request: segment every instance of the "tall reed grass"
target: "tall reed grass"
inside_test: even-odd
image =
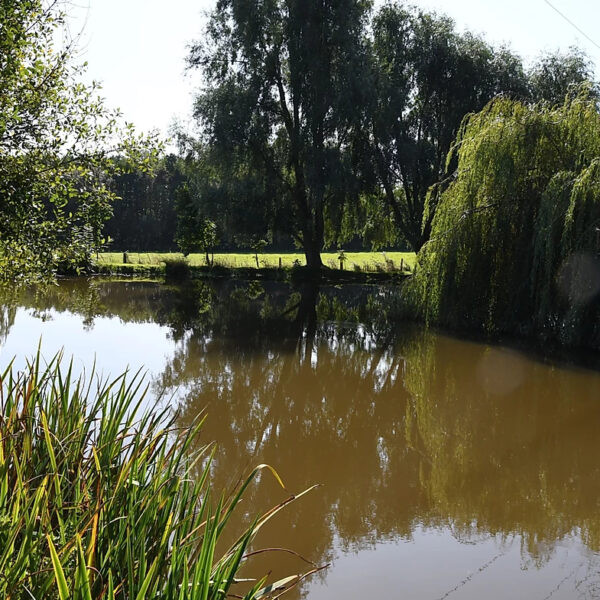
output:
[[[109,383],[73,377],[72,367],[63,367],[58,356],[44,367],[39,356],[20,374],[10,367],[1,375],[0,390],[0,599],[54,600],[131,599],[203,600],[224,598],[231,594],[248,599],[273,598],[303,578],[298,575],[265,587],[265,580],[240,585],[235,576],[249,552],[249,546],[259,528],[294,497],[255,520],[226,551],[216,552],[224,544],[223,533],[250,482],[265,465],[257,467],[232,494],[216,496],[210,485],[212,446],[198,448],[201,419],[190,429],[180,429],[168,411],[140,413],[143,394],[141,379],[124,375]]]

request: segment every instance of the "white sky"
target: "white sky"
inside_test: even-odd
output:
[[[126,120],[132,122],[142,131],[157,129],[165,135],[174,119],[189,120],[194,82],[198,83],[198,75],[185,74],[184,59],[187,53],[186,46],[202,34],[202,13],[214,7],[214,0],[80,0],[83,6],[73,8],[74,29],[80,29],[85,20],[81,52],[81,58],[89,63],[88,72],[90,78],[101,81],[107,105],[121,109]],[[506,43],[528,61],[544,50],[565,49],[572,45],[580,46],[596,64],[600,66],[600,50],[563,19],[543,0],[412,0],[411,4],[453,16],[459,30],[467,29],[482,35],[492,44]],[[600,0],[549,0],[556,7],[596,42],[600,44]]]

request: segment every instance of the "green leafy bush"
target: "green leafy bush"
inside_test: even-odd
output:
[[[191,275],[189,260],[186,258],[168,258],[163,261],[165,265],[165,276],[167,281],[185,281],[189,279]]]
[[[137,169],[146,170],[151,167],[161,147],[154,134],[144,137],[136,136],[132,127],[122,124],[119,112],[110,110],[104,104],[97,84],[84,85],[85,65],[78,65],[75,41],[69,37],[67,2],[36,0],[5,0],[0,12],[0,281],[26,282],[52,278],[58,270],[75,274],[90,265],[93,254],[106,244],[101,228],[111,214],[111,205],[116,196],[109,189],[109,178],[135,165]]]

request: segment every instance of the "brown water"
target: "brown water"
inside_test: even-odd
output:
[[[465,341],[392,323],[387,317],[393,301],[389,290],[374,288],[290,289],[283,285],[225,284],[182,290],[150,283],[65,282],[48,293],[26,294],[0,302],[0,367],[13,356],[31,355],[41,334],[46,355],[63,346],[79,368],[88,370],[95,357],[99,371],[118,373],[125,364],[147,366],[153,396],[163,395],[179,408],[181,424],[189,423],[204,409],[208,414],[203,438],[219,441],[213,470],[216,489],[226,488],[255,464],[270,463],[281,475],[289,491],[298,492],[316,483],[323,485],[287,508],[260,533],[257,546],[289,547],[318,565],[332,564],[287,596],[312,600],[339,598],[497,599],[600,598],[600,375],[595,371],[546,363],[510,349]],[[266,471],[249,490],[244,505],[249,519],[289,496]],[[248,565],[249,576],[272,569],[272,579],[312,568],[292,554],[270,553]]]

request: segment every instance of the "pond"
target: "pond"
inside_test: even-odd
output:
[[[110,377],[128,367],[145,371],[149,386],[146,408],[170,402],[184,426],[206,413],[203,440],[218,442],[212,476],[216,490],[228,489],[260,462],[272,465],[286,482],[286,493],[265,470],[246,495],[244,519],[251,518],[316,483],[322,485],[283,510],[259,535],[255,546],[289,548],[317,565],[331,564],[287,596],[319,599],[412,598],[418,599],[589,598],[600,596],[600,375],[596,370],[550,362],[513,349],[461,340],[392,321],[394,288],[359,286],[293,288],[281,283],[199,282],[180,288],[152,282],[74,280],[52,288],[0,297],[0,368],[14,357],[21,368],[40,344],[46,358],[64,347],[65,358],[73,356],[75,370]],[[277,552],[258,556],[245,572],[248,577],[271,569],[273,579],[312,569],[295,554]]]

